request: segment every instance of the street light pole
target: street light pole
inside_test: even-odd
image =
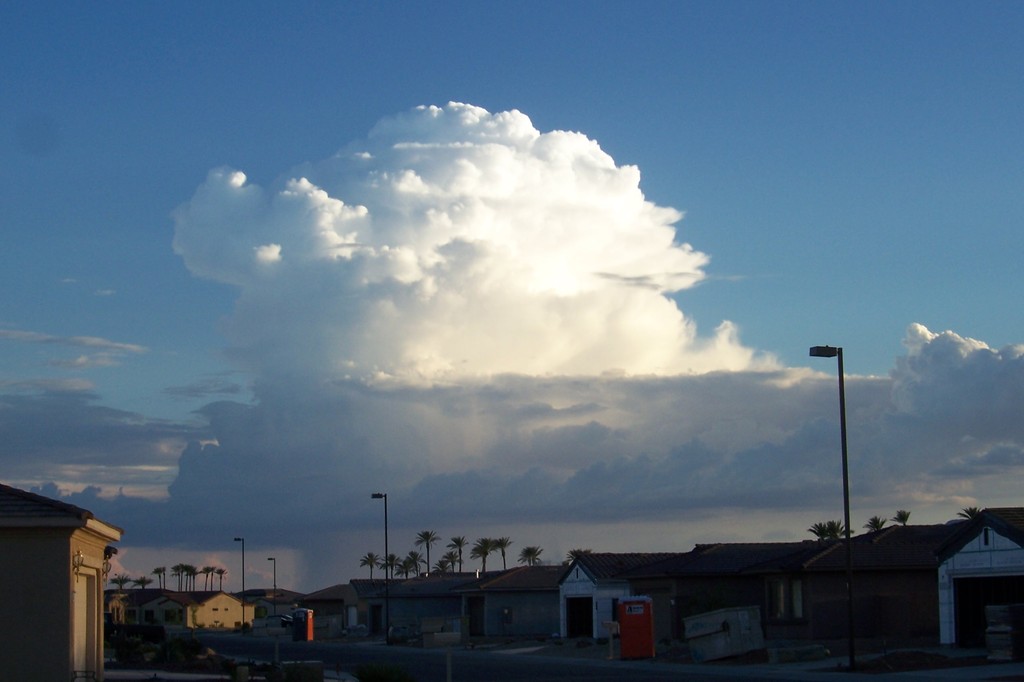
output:
[[[382,499],[384,503],[385,556],[384,560],[385,578],[385,638],[386,644],[390,644],[390,608],[389,585],[390,581],[388,535],[388,498],[387,493],[377,492],[371,494],[371,499]]]
[[[842,467],[846,556],[846,580],[847,592],[849,667],[851,671],[856,669],[855,657],[854,628],[853,573],[850,508],[846,412],[845,395],[845,377],[842,347],[825,346],[814,346],[809,349],[809,356],[814,357],[837,357],[838,373]]]
[[[277,615],[276,610],[276,603],[277,599],[276,588],[276,557],[268,557],[268,561],[273,562],[273,594],[272,598],[273,614],[275,616]]]
[[[245,541],[243,537],[235,537],[234,541],[241,543],[241,585],[242,589],[241,598],[242,621],[241,625],[243,634],[245,631]]]

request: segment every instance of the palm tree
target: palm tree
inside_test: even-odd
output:
[[[519,555],[518,562],[529,566],[533,566],[539,563],[539,558],[543,550],[541,547],[535,546],[529,546],[522,549]]]
[[[463,572],[463,549],[468,546],[468,542],[465,536],[453,536],[447,546],[447,548],[458,552],[458,568],[459,572]]]
[[[396,569],[400,563],[399,557],[394,553],[389,553],[386,557],[381,559],[378,567],[385,569],[386,575],[393,579]]]
[[[153,580],[147,576],[141,576],[138,578],[132,579],[131,583],[137,588],[145,589],[149,584],[152,584]]]
[[[897,510],[897,511],[892,519],[892,521],[901,525],[906,526],[909,520],[911,513],[910,511],[904,510]]]
[[[825,522],[815,522],[807,531],[816,536],[818,540],[829,540],[833,539],[838,540],[845,535],[845,526],[841,521],[832,520]]]
[[[212,581],[212,575],[215,571],[215,567],[209,566],[205,566],[201,569],[200,573],[204,575],[204,589],[208,591],[210,590]]]
[[[566,559],[564,563],[567,564],[571,563],[575,560],[586,554],[592,554],[592,549],[577,548],[573,548],[567,552]]]
[[[887,522],[887,520],[883,518],[876,515],[870,518],[866,524],[864,524],[864,528],[870,531],[877,531],[882,530]]]
[[[446,563],[450,572],[454,572],[456,567],[459,563],[459,554],[454,550],[450,550],[441,557],[438,563],[442,562]]]
[[[171,567],[171,576],[177,578],[177,591],[182,592],[182,579],[184,575],[184,571],[185,565],[180,563]]]
[[[380,564],[380,556],[373,552],[367,552],[360,560],[360,567],[369,567],[370,571],[370,579],[373,580],[373,569]]]
[[[442,556],[435,564],[432,570],[439,574],[445,574],[451,572],[453,565],[446,556]]]
[[[980,514],[982,510],[979,507],[964,507],[958,514],[959,517],[969,520],[974,518]]]
[[[506,555],[506,549],[514,542],[508,537],[502,537],[494,540],[494,547],[500,551],[503,563],[503,570],[507,570]]]
[[[123,590],[125,586],[133,580],[131,577],[125,574],[118,574],[110,578],[110,582],[117,586],[119,590]]]
[[[420,575],[420,568],[424,561],[423,556],[418,552],[414,550],[410,550],[404,559],[411,564],[416,575]]]
[[[186,591],[195,591],[195,579],[198,574],[198,570],[196,566],[187,564],[183,566],[183,570],[186,580]]]
[[[151,573],[157,577],[158,585],[160,589],[165,589],[165,581],[166,567],[158,567],[153,569]]]
[[[425,547],[426,555],[426,565],[429,572],[430,566],[430,551],[431,545],[437,542],[439,538],[438,534],[434,531],[430,530],[425,530],[418,533],[415,541],[415,545]]]
[[[223,591],[223,581],[224,577],[227,573],[227,569],[221,567],[215,568],[214,574],[218,577],[219,581],[218,590]]]
[[[471,558],[479,558],[482,562],[481,572],[486,572],[486,563],[488,555],[497,549],[495,540],[490,538],[478,538],[474,544],[470,554]]]

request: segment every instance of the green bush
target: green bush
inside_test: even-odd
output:
[[[360,682],[415,682],[415,678],[402,667],[389,664],[362,664],[355,670],[354,675]]]

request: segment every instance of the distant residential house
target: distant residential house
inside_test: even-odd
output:
[[[124,622],[128,624],[159,625],[171,628],[231,628],[240,627],[242,620],[242,603],[236,596],[220,591],[199,591],[181,592],[159,589],[107,590],[107,602],[119,602],[124,611]]]
[[[690,552],[640,566],[618,575],[629,582],[632,593],[652,597],[656,638],[683,638],[683,620],[686,616],[727,607],[759,606],[765,638],[788,640],[841,640],[847,633],[846,549],[844,541],[810,541],[787,543],[728,543],[700,545]],[[923,526],[895,526],[853,537],[852,551],[855,630],[857,637],[887,638],[891,641],[938,640],[937,551],[956,529],[948,525]]]
[[[382,579],[352,579],[349,584],[356,597],[357,624],[365,626],[370,634],[384,634],[384,622],[386,581]],[[391,581],[393,585],[398,581]]]
[[[1024,603],[1024,507],[986,509],[972,519],[961,523],[954,534],[938,550],[938,608],[940,615],[940,642],[947,645],[976,646],[984,644],[986,624],[985,606]]]
[[[288,614],[297,607],[303,594],[282,588],[277,588],[276,593],[273,588],[253,588],[233,595],[246,603],[247,615],[257,619],[264,618],[276,614]],[[251,608],[251,614],[247,612]]]
[[[332,639],[340,636],[359,624],[359,598],[355,588],[350,584],[338,584],[314,592],[301,597],[298,602],[301,607],[313,610],[315,630],[318,638],[327,638]]]
[[[74,671],[90,671],[99,680],[104,679],[103,652],[103,587],[108,569],[106,547],[122,538],[122,530],[98,519],[89,510],[5,485],[0,484],[0,580],[5,592],[0,602],[0,618],[5,633],[0,648],[0,675],[5,679],[29,682],[72,679]]]
[[[468,618],[469,636],[546,636],[558,633],[560,625],[559,610],[560,580],[567,569],[563,566],[522,566],[495,573],[490,573],[453,589],[463,597],[462,613]]]
[[[559,582],[559,631],[562,637],[608,637],[608,632],[603,623],[615,620],[615,613],[619,599],[631,595],[631,585],[624,575],[627,571],[674,556],[668,553],[585,553],[573,560],[563,574]]]

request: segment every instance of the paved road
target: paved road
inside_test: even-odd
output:
[[[351,673],[360,665],[366,663],[388,663],[400,665],[413,674],[417,682],[515,682],[550,682],[566,680],[582,680],[628,682],[648,682],[691,680],[695,682],[723,681],[722,671],[699,673],[672,665],[649,662],[598,661],[591,660],[465,650],[428,650],[398,646],[329,642],[292,642],[283,638],[278,643],[280,660],[322,660],[328,669]],[[199,638],[218,653],[240,660],[267,661],[274,660],[274,640],[266,638],[228,634],[203,634]],[[776,680],[783,679],[773,675],[768,677],[744,676],[746,680]],[[451,677],[447,677],[450,655]]]

